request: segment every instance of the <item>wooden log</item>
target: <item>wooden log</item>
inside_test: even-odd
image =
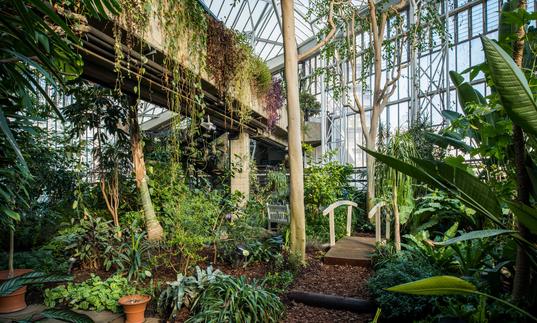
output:
[[[369,301],[355,298],[321,294],[320,293],[300,292],[292,291],[287,294],[287,297],[291,300],[315,307],[321,307],[329,309],[341,310],[345,310],[359,313],[368,312],[372,312],[375,308],[373,304]]]

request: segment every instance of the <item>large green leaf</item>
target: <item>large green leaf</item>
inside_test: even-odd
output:
[[[520,308],[502,299],[485,293],[479,292],[475,286],[469,282],[454,276],[435,276],[404,284],[399,285],[386,289],[387,291],[415,295],[435,296],[452,295],[469,295],[474,294],[490,298],[507,306],[519,312],[534,321],[537,321],[537,318]]]
[[[414,158],[413,160],[415,164],[431,176],[442,182],[445,187],[452,193],[456,195],[467,205],[496,223],[501,226],[501,222],[498,218],[502,213],[501,207],[496,195],[485,183],[481,182],[478,178],[464,170],[442,162],[436,162]]]
[[[441,189],[445,189],[445,187],[441,185],[435,179],[431,177],[425,172],[419,168],[413,165],[399,160],[390,156],[379,153],[375,151],[370,150],[360,145],[360,148],[380,161],[392,168],[406,175],[437,188]]]
[[[505,110],[513,122],[522,128],[527,132],[537,136],[537,104],[534,99],[533,95],[526,78],[522,71],[515,63],[509,54],[504,51],[498,44],[486,37],[481,37],[485,53],[486,61],[489,67],[496,91],[499,93],[500,99]]]
[[[19,161],[24,168],[27,169],[27,164],[17,143],[10,128],[7,120],[2,109],[0,107],[0,128],[2,132],[6,138],[8,142],[14,151]]]
[[[463,141],[449,136],[436,134],[437,133],[429,132],[428,131],[424,133],[425,137],[430,140],[435,144],[441,147],[446,148],[448,147],[446,146],[451,146],[457,149],[459,149],[465,152],[470,152],[473,148],[467,144]]]
[[[0,296],[5,296],[10,294],[19,288],[25,285],[47,283],[59,282],[63,282],[72,280],[72,276],[56,275],[49,275],[45,273],[41,272],[30,272],[30,273],[7,280],[0,283]]]
[[[481,105],[486,103],[485,99],[481,93],[473,88],[469,83],[464,81],[464,79],[461,75],[454,71],[450,71],[449,74],[452,81],[456,88],[459,101],[461,107],[466,114],[468,114],[468,107],[473,104]]]
[[[92,323],[94,322],[89,316],[66,309],[47,309],[40,313],[43,316],[50,319],[57,319],[68,322],[75,323]]]
[[[534,234],[537,234],[537,211],[533,208],[523,204],[516,202],[507,202],[510,209],[520,222]]]
[[[495,236],[506,234],[516,233],[517,231],[513,230],[501,229],[491,229],[489,230],[479,230],[461,234],[460,236],[453,238],[440,242],[434,242],[435,245],[446,246],[458,243],[459,242],[476,239],[483,239]]]
[[[476,287],[471,283],[456,277],[450,276],[435,276],[408,283],[403,284],[388,288],[387,291],[394,292],[416,295],[452,295],[471,294],[476,291]]]

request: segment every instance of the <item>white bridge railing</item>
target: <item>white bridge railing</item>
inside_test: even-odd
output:
[[[347,205],[347,221],[346,232],[347,236],[351,236],[352,212],[352,207],[358,208],[356,202],[345,200],[335,202],[327,207],[323,212],[323,216],[329,215],[329,226],[330,242],[330,246],[335,246],[335,229],[334,210],[339,207]]]

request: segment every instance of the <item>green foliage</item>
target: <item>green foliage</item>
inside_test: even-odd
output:
[[[268,291],[276,294],[280,294],[284,293],[293,282],[294,280],[294,274],[290,271],[285,271],[281,272],[268,273],[263,279],[261,285]]]
[[[42,272],[53,274],[67,273],[69,266],[69,264],[66,258],[62,256],[58,257],[54,255],[52,251],[43,248],[33,251],[14,252],[14,268],[20,268],[31,269]],[[7,269],[7,253],[0,253],[0,269]]]
[[[27,285],[49,283],[55,283],[68,281],[72,279],[72,277],[63,275],[52,275],[41,272],[30,272],[19,276],[5,280],[0,283],[0,296],[6,296],[12,293],[23,286]]]
[[[75,309],[98,311],[108,310],[116,313],[120,311],[120,307],[118,301],[122,296],[136,293],[135,288],[129,283],[127,279],[119,275],[115,275],[103,281],[101,278],[92,274],[88,280],[77,284],[72,283],[45,290],[45,305],[49,307],[54,307],[58,304],[63,304]]]
[[[256,55],[253,54],[250,60],[250,66],[251,72],[253,76],[256,88],[259,94],[263,96],[268,92],[272,83],[272,74],[269,69],[266,63]]]
[[[321,214],[321,207],[325,207],[336,201],[344,196],[346,187],[347,187],[349,178],[352,173],[352,166],[343,164],[336,161],[331,161],[331,156],[322,156],[326,163],[314,163],[305,169],[304,184],[304,188],[305,202],[307,210],[315,215]]]
[[[150,247],[148,240],[147,242],[145,232],[137,233],[139,232],[131,232],[130,241],[124,242],[116,257],[119,259],[118,264],[121,270],[127,270],[127,277],[129,281],[133,280],[138,281],[152,276],[152,274],[148,267],[148,265],[144,260],[148,258]]]
[[[73,242],[66,246],[66,251],[71,252],[73,257],[79,260],[83,268],[90,269],[104,269],[109,270],[113,265],[117,265],[119,261],[117,254],[117,248],[121,242],[115,229],[111,223],[111,221],[107,221],[100,217],[94,217],[88,214],[86,219],[81,219],[78,223],[74,222],[73,228],[68,230],[65,236],[60,235],[56,239],[57,243],[61,240]]]
[[[467,207],[458,199],[451,197],[442,191],[432,191],[426,195],[417,199],[416,205],[412,211],[408,225],[411,233],[415,233],[424,230],[446,231],[455,221],[459,223],[461,228],[474,228],[479,227],[474,216],[475,212],[473,209]]]
[[[474,294],[490,298],[503,304],[524,315],[533,321],[537,321],[537,318],[518,307],[508,302],[494,296],[479,292],[475,286],[469,282],[454,276],[435,276],[391,287],[385,290],[392,292],[415,295],[429,295],[433,296],[446,295],[469,295]]]
[[[227,213],[225,221],[220,227],[218,233],[219,239],[215,242],[217,243],[218,257],[223,262],[237,266],[241,265],[245,267],[252,263],[260,261],[270,263],[281,253],[283,241],[281,236],[272,237],[272,233],[257,224],[255,219],[252,220],[250,215],[246,214],[235,216],[231,213]]]
[[[183,276],[182,274],[178,274],[176,281],[169,283],[167,288],[162,292],[159,298],[158,304],[159,314],[168,320],[172,320],[183,305],[190,308],[204,290],[217,279],[216,278],[223,275],[219,270],[213,270],[211,266],[204,270],[196,266],[196,276]]]
[[[245,277],[220,276],[197,298],[192,307],[192,312],[194,315],[186,322],[278,322],[282,316],[284,307],[279,299],[276,295],[265,290],[255,281],[247,283]]]
[[[309,118],[318,114],[321,112],[321,105],[320,103],[315,96],[305,91],[301,91],[299,99],[300,105],[300,107],[304,114],[305,120],[308,120]]]
[[[382,310],[382,317],[391,320],[407,321],[424,317],[430,312],[435,300],[428,297],[402,296],[385,291],[385,288],[400,284],[414,281],[418,279],[430,277],[440,274],[440,271],[433,266],[427,261],[410,253],[403,252],[386,262],[381,268],[376,270],[374,274],[367,283],[372,296]]]

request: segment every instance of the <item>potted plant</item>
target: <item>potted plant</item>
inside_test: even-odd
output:
[[[125,295],[118,300],[119,304],[123,306],[124,312],[126,316],[125,323],[142,323],[146,320],[144,315],[147,304],[151,299],[151,296],[147,295]]]
[[[21,310],[27,307],[25,300],[25,296],[27,288],[24,284],[18,288],[8,293],[5,289],[4,286],[9,284],[13,279],[28,273],[32,271],[29,269],[20,269],[14,270],[13,262],[14,250],[14,228],[10,227],[10,240],[8,262],[8,270],[0,271],[0,313],[9,313]],[[8,289],[12,290],[12,288]]]
[[[10,246],[8,264],[8,270],[0,271],[0,314],[10,313],[21,310],[27,307],[25,296],[27,289],[27,285],[54,282],[61,282],[70,280],[73,277],[65,276],[51,275],[41,272],[34,272],[30,269],[14,269],[13,263],[14,235],[14,229],[11,227],[10,234]]]

